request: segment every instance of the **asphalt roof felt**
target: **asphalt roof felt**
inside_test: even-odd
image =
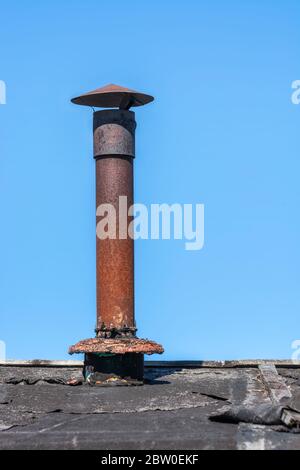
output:
[[[161,366],[145,368],[145,385],[122,387],[92,387],[82,381],[82,368],[78,365],[53,366],[28,365],[0,365],[0,449],[187,449],[248,449],[260,447],[267,449],[300,449],[300,437],[298,425],[288,426],[280,420],[281,412],[275,421],[270,420],[271,409],[278,411],[279,407],[285,408],[288,401],[293,399],[296,407],[300,391],[300,368],[268,366],[264,368],[241,366],[228,367],[217,366],[207,367]],[[263,420],[254,421],[257,413]],[[264,412],[269,420],[264,424]],[[235,419],[228,419],[228,415],[233,415]]]

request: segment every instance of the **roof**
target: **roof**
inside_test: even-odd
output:
[[[92,387],[82,382],[82,363],[78,361],[21,361],[0,363],[0,449],[188,449],[300,449],[299,425],[287,426],[287,420],[300,415],[297,411],[300,388],[300,365],[284,361],[274,364],[266,361],[198,362],[146,362],[145,373],[145,386],[117,387]]]

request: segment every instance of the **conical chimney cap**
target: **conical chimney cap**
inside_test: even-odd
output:
[[[80,96],[74,98],[70,101],[75,104],[94,107],[111,108],[117,107],[121,109],[128,109],[131,107],[141,106],[153,101],[155,97],[113,84],[110,84],[89,92]]]

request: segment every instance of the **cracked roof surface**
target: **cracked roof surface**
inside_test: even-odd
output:
[[[300,449],[300,435],[295,429],[291,432],[282,426],[262,425],[242,422],[238,423],[210,421],[212,417],[231,406],[254,407],[259,404],[271,404],[271,395],[262,378],[260,370],[256,367],[145,367],[146,384],[142,386],[120,387],[92,387],[82,382],[82,367],[60,367],[0,365],[0,449],[189,449],[249,449],[259,446],[268,449]],[[300,393],[300,368],[281,367],[277,369],[280,379],[293,395]],[[67,383],[76,383],[80,385],[71,386]]]

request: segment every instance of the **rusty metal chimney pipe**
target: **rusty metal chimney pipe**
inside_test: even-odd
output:
[[[133,106],[140,106],[154,100],[152,96],[114,85],[109,85],[73,99],[74,104],[102,107],[119,107],[119,108],[94,112],[94,157],[96,161],[96,210],[104,204],[112,205],[117,216],[116,237],[96,237],[96,260],[97,312],[96,337],[80,341],[69,348],[69,353],[85,353],[85,375],[87,380],[100,385],[107,385],[109,380],[119,380],[121,385],[141,382],[143,378],[143,354],[163,353],[163,347],[151,340],[137,338],[134,311],[134,240],[128,236],[128,227],[131,220],[127,211],[124,226],[119,224],[120,208],[120,197],[126,198],[127,209],[133,204],[133,163],[135,155],[135,114],[128,109]]]
[[[97,239],[96,245],[97,295],[97,323],[96,332],[98,337],[109,338],[113,337],[134,336],[136,332],[134,314],[134,242],[128,235],[128,227],[131,220],[127,213],[126,227],[120,227],[119,222],[120,218],[119,209],[120,197],[126,198],[126,206],[130,207],[133,203],[133,159],[135,155],[135,131],[136,125],[134,112],[125,110],[109,110],[94,112],[94,157],[96,161],[96,205],[110,204],[114,207],[116,215],[116,239]]]

